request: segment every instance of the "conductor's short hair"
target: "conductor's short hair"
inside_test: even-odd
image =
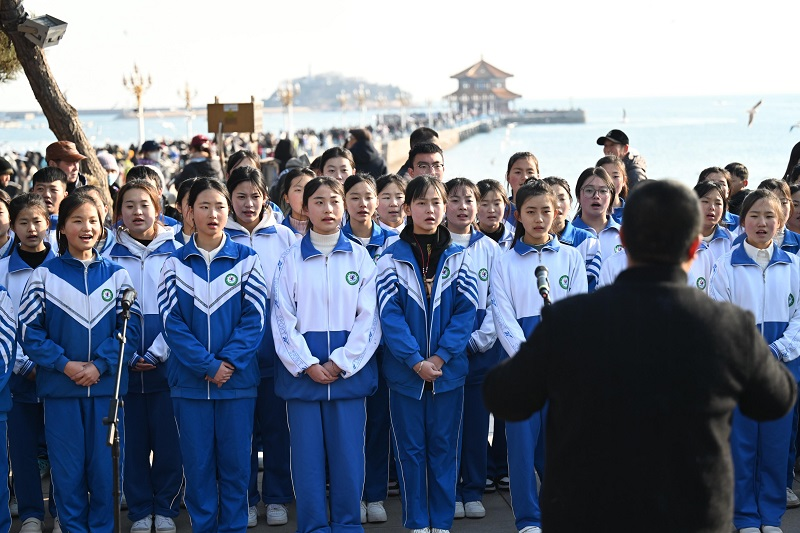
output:
[[[687,259],[688,252],[700,233],[702,227],[700,207],[696,194],[686,186],[674,180],[648,180],[638,184],[629,195],[625,206],[622,229],[626,252],[631,259],[641,264],[679,265]]]

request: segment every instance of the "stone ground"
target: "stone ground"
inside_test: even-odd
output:
[[[461,519],[455,521],[452,529],[453,533],[482,532],[490,531],[494,533],[514,533],[516,530],[508,492],[498,491],[484,496],[483,502],[486,509],[486,517],[482,519]],[[399,497],[391,495],[385,504],[389,521],[381,524],[365,524],[365,531],[379,531],[383,533],[404,533],[408,531],[400,524],[401,506]],[[259,524],[248,532],[291,533],[296,529],[296,514],[293,504],[289,508],[290,522],[284,526],[273,527],[267,526],[263,506],[259,506]],[[786,511],[783,521],[782,528],[785,533],[800,533],[800,508]],[[191,527],[187,512],[183,508],[176,521],[177,531],[183,533],[190,533]],[[131,523],[127,518],[126,511],[123,511],[121,529],[123,533],[130,532]],[[592,485],[591,480],[586,480],[586,490],[582,497],[591,497]],[[19,519],[14,519],[11,530],[12,533],[19,532],[21,525]],[[52,530],[52,520],[48,515],[43,532],[48,533]],[[648,528],[646,524],[636,526],[636,531],[647,532]],[[794,490],[800,494],[800,481],[795,480]],[[653,490],[658,490],[657,480],[654,480]],[[576,512],[580,512],[580,504],[576,504]],[[598,518],[599,522],[603,520],[602,516]]]

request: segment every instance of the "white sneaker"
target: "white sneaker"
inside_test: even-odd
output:
[[[361,501],[360,504],[360,515],[361,523],[363,524],[367,522],[367,506],[365,502]]]
[[[776,526],[762,526],[761,531],[763,533],[783,533],[781,528]]]
[[[258,512],[256,506],[250,506],[248,509],[248,518],[247,527],[250,528],[257,526]]]
[[[431,531],[431,533],[450,533],[450,531],[445,529],[436,528],[432,528]]]
[[[760,529],[758,528],[753,527],[751,528],[743,528],[738,530],[738,533],[761,533]]]
[[[367,521],[370,523],[379,523],[387,521],[387,514],[382,501],[376,502],[369,502],[367,505]]]
[[[18,504],[16,496],[12,496],[9,502],[9,507],[10,515],[13,517],[18,517]],[[24,521],[23,524],[24,526]]]
[[[174,522],[172,518],[160,515],[155,515],[155,521],[154,519],[156,533],[176,533],[176,527]]]
[[[62,533],[62,531],[59,518],[57,516],[54,520],[54,525],[52,531],[52,533]]]
[[[423,528],[419,528],[411,530],[411,533],[431,533],[429,528],[427,527]]]
[[[282,504],[268,504],[266,512],[267,520],[267,524],[270,526],[284,525],[288,523],[288,508]]]
[[[150,533],[152,528],[153,520],[152,516],[148,516],[134,522],[131,528],[131,533]]]
[[[42,521],[34,517],[30,517],[23,522],[19,533],[42,533]]]
[[[542,533],[542,531],[541,527],[537,526],[528,526],[518,531],[520,532],[518,533]]]
[[[461,519],[465,517],[465,510],[463,502],[457,501],[455,502],[454,519]]]
[[[794,493],[792,489],[787,487],[786,490],[786,508],[793,508],[800,507],[800,498]]]
[[[481,501],[472,501],[464,503],[465,515],[468,518],[485,518],[485,509]]]

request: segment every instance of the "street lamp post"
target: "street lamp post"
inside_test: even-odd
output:
[[[387,102],[387,98],[383,93],[379,93],[376,98],[376,103],[379,110],[376,121],[377,125],[382,125],[385,123],[384,108]]]
[[[366,102],[370,94],[369,90],[365,88],[363,84],[359,84],[359,88],[353,91],[355,97],[358,103],[360,111],[360,127],[365,127]]]
[[[409,93],[405,92],[399,92],[396,96],[401,106],[401,131],[404,132],[406,131],[406,108],[410,103],[411,99]]]
[[[340,105],[341,109],[341,126],[343,129],[346,127],[345,122],[345,110],[348,98],[348,94],[342,89],[339,94],[335,97]]]
[[[194,117],[192,105],[192,100],[197,94],[197,90],[191,90],[187,81],[185,87],[182,91],[178,91],[179,96],[183,97],[184,101],[186,118],[186,127],[187,141],[193,137],[193,133],[192,124]]]
[[[285,111],[284,120],[284,127],[287,132],[288,139],[293,139],[294,135],[293,118],[293,104],[295,99],[300,92],[300,86],[297,82],[293,84],[288,81],[278,87],[277,92]]]
[[[127,76],[123,76],[123,85],[134,93],[137,101],[137,114],[139,126],[139,146],[141,146],[145,140],[144,127],[144,117],[142,99],[143,93],[152,86],[152,80],[149,74],[146,77],[139,72],[138,65],[134,64],[134,68],[133,73]]]

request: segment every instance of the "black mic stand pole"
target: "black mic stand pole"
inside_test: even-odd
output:
[[[128,321],[130,317],[130,307],[123,303],[122,310],[123,323],[121,332],[117,335],[120,345],[114,394],[110,400],[109,413],[103,420],[103,424],[109,426],[107,444],[111,448],[113,480],[114,518],[115,532],[121,533],[121,519],[120,500],[121,496],[120,477],[120,441],[118,428],[119,422],[118,413],[122,403],[120,396],[120,388],[124,361],[123,357],[126,340],[126,333]]]

